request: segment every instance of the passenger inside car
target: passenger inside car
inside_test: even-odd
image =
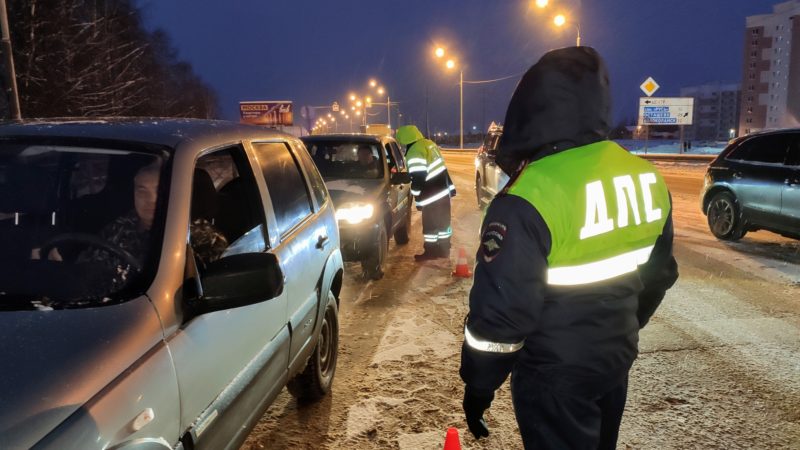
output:
[[[195,168],[193,178],[193,186],[191,210],[190,241],[194,255],[201,269],[220,258],[228,246],[228,241],[216,226],[216,218],[219,212],[219,196],[214,185],[212,178],[206,170],[199,168]]]

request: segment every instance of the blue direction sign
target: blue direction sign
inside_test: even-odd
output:
[[[640,98],[639,117],[639,125],[691,125],[693,117],[693,107],[694,99],[690,97],[684,98],[664,98],[645,97]]]

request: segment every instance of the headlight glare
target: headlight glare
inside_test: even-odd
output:
[[[346,204],[336,210],[335,216],[338,221],[344,221],[350,224],[357,224],[372,217],[374,212],[374,207],[370,204]]]

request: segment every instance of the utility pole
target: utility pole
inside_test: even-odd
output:
[[[426,132],[425,136],[429,138],[430,136],[429,111],[428,113],[428,85],[426,82],[425,93],[425,116],[426,128]]]
[[[463,145],[464,141],[463,118],[463,68],[460,72],[460,79],[459,83],[460,95],[460,148],[462,151],[464,147]]]
[[[2,28],[2,50],[5,55],[6,77],[8,83],[7,94],[9,98],[9,107],[12,120],[16,121],[21,120],[21,114],[16,79],[8,21],[7,9],[5,0],[0,0],[0,28]]]

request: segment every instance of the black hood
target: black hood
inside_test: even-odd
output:
[[[585,145],[606,139],[610,129],[610,103],[609,80],[606,66],[597,52],[592,47],[569,47],[548,52],[525,73],[512,96],[505,118],[503,133],[498,147],[497,162],[506,173],[514,175],[523,160],[532,161],[571,148]]]

